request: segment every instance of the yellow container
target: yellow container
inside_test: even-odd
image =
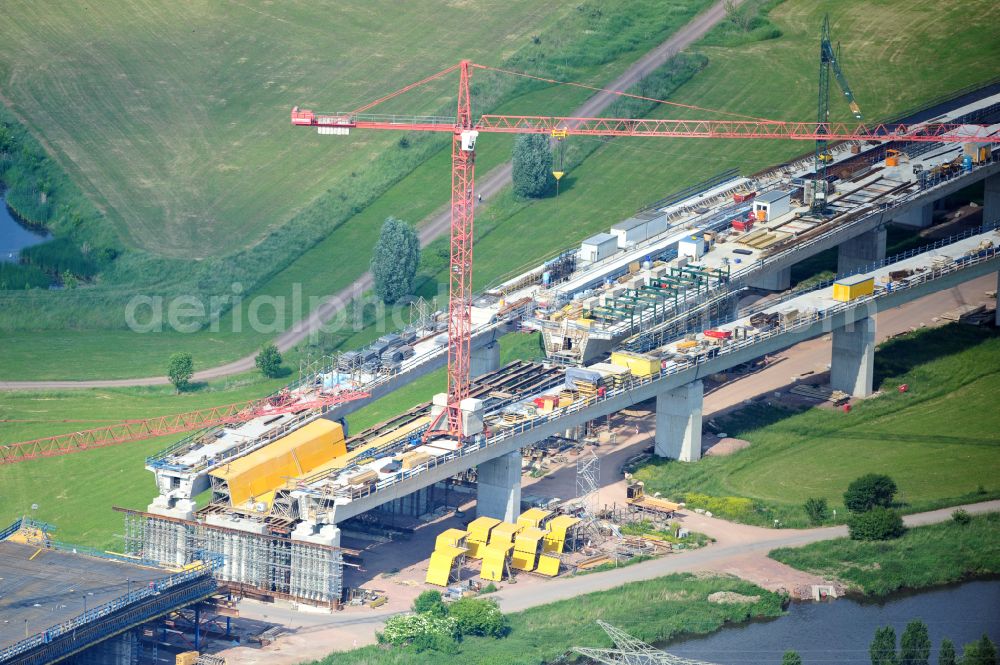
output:
[[[874,277],[856,275],[835,282],[833,288],[833,299],[840,302],[848,302],[863,296],[870,295],[874,292]]]

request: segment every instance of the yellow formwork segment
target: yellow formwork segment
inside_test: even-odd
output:
[[[553,512],[538,508],[531,508],[520,515],[517,519],[517,525],[523,528],[532,527],[541,528],[552,513]]]
[[[577,518],[566,515],[559,515],[549,521],[548,526],[549,530],[544,539],[543,546],[543,552],[556,553],[562,553],[565,543],[567,531],[572,527],[581,521]]]
[[[506,563],[513,549],[513,545],[498,544],[488,544],[483,551],[482,565],[480,577],[483,579],[497,582],[502,581],[506,566]]]
[[[546,535],[547,531],[534,527],[526,527],[517,534],[514,545],[514,552],[512,560],[512,567],[519,570],[530,571],[534,569],[537,555],[542,540]]]
[[[661,369],[661,363],[660,359],[642,354],[626,352],[613,352],[611,356],[610,363],[617,366],[628,368],[635,377],[644,377],[659,373]]]
[[[874,277],[865,277],[856,276],[836,281],[833,286],[833,299],[840,302],[848,302],[860,297],[873,294],[874,288]]]
[[[501,523],[499,519],[487,517],[479,517],[468,524],[468,535],[466,543],[468,550],[468,556],[475,559],[482,558],[484,549],[490,538],[492,529],[497,525]]]
[[[436,549],[442,549],[447,546],[464,548],[468,532],[460,529],[450,528],[438,535],[436,539]]]
[[[345,454],[346,448],[342,427],[339,423],[319,418],[290,433],[270,445],[223,466],[210,474],[228,482],[232,505],[241,505],[251,498],[265,494],[283,485],[287,479],[311,472],[325,462]]]
[[[535,571],[537,573],[548,576],[554,576],[558,575],[560,567],[560,560],[558,556],[544,555],[538,556],[538,562]]]
[[[462,547],[455,547],[446,545],[442,547],[440,545],[431,555],[426,580],[427,583],[443,587],[447,587],[453,570],[456,558],[466,553],[466,548]]]
[[[314,469],[310,475],[314,475],[322,472],[343,469],[354,461],[363,457],[369,451],[376,449],[413,432],[430,423],[430,417],[421,417],[386,434],[376,438],[342,456],[330,460]]]
[[[506,522],[501,522],[492,529],[489,542],[490,545],[496,544],[505,545],[509,545],[513,544],[515,535],[522,529],[517,524]]]

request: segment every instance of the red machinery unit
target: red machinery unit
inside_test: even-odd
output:
[[[757,191],[751,191],[749,192],[738,192],[734,194],[733,198],[735,203],[741,203],[752,200],[756,195]]]
[[[709,329],[704,331],[704,335],[711,338],[718,339],[731,339],[733,334],[731,330]]]

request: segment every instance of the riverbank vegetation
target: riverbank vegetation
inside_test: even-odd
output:
[[[677,574],[622,586],[611,590],[587,594],[508,615],[504,637],[466,635],[453,651],[443,653],[432,649],[419,651],[415,646],[387,648],[371,646],[333,654],[315,663],[319,665],[358,664],[383,665],[535,665],[557,659],[574,646],[609,647],[611,642],[595,621],[601,619],[646,642],[662,642],[684,635],[709,633],[728,623],[740,622],[759,617],[776,617],[782,613],[783,597],[736,578],[695,576],[690,574]],[[720,592],[725,602],[711,602],[708,597]]]
[[[1000,389],[1000,332],[955,324],[903,335],[881,345],[875,357],[875,384],[883,394],[858,403],[849,414],[826,408],[791,409],[770,405],[767,397],[715,422],[718,430],[751,442],[751,446],[730,456],[704,458],[696,464],[654,459],[635,472],[636,479],[645,481],[647,490],[705,509],[727,519],[766,526],[807,527],[811,522],[804,506],[807,499],[826,499],[829,509],[827,524],[847,520],[843,491],[852,480],[868,472],[890,472],[899,490],[893,505],[905,514],[1000,497],[997,471],[1000,458],[1000,411],[993,407],[993,397]],[[896,387],[906,382],[909,391],[897,392]]]
[[[796,568],[830,579],[837,579],[845,583],[851,590],[874,596],[883,596],[902,589],[916,589],[979,577],[1000,575],[1000,513],[991,513],[966,519],[968,515],[942,523],[912,528],[895,540],[867,542],[841,538],[813,543],[804,547],[776,549],[769,554],[771,558]]]

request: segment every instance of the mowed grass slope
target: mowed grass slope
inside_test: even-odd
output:
[[[648,489],[677,497],[693,493],[722,497],[741,497],[755,501],[753,512],[738,516],[745,521],[768,523],[777,518],[789,526],[806,523],[802,503],[809,497],[826,498],[841,522],[846,515],[842,502],[843,491],[853,479],[869,472],[889,474],[899,486],[898,500],[905,511],[913,512],[1000,496],[1000,410],[995,409],[995,396],[1000,389],[1000,334],[953,324],[943,328],[919,331],[884,344],[876,354],[876,383],[885,393],[855,406],[849,414],[836,410],[815,408],[798,413],[757,403],[718,423],[730,435],[751,441],[751,447],[729,457],[708,457],[695,464],[659,460],[638,470],[635,477],[646,482]],[[902,382],[910,387],[905,394],[895,390]]]
[[[190,258],[224,254],[261,238],[264,232],[331,187],[345,187],[352,171],[365,169],[374,154],[400,138],[392,133],[371,133],[346,140],[337,151],[310,132],[291,128],[287,113],[295,102],[336,111],[380,96],[465,58],[494,62],[573,10],[558,3],[539,4],[525,0],[478,0],[460,3],[371,1],[360,3],[300,2],[222,2],[153,3],[117,0],[86,5],[74,2],[37,3],[24,0],[4,3],[5,20],[0,32],[0,75],[4,96],[132,244],[154,253]],[[427,113],[453,97],[452,86],[438,86],[428,95],[411,96],[399,109]]]

